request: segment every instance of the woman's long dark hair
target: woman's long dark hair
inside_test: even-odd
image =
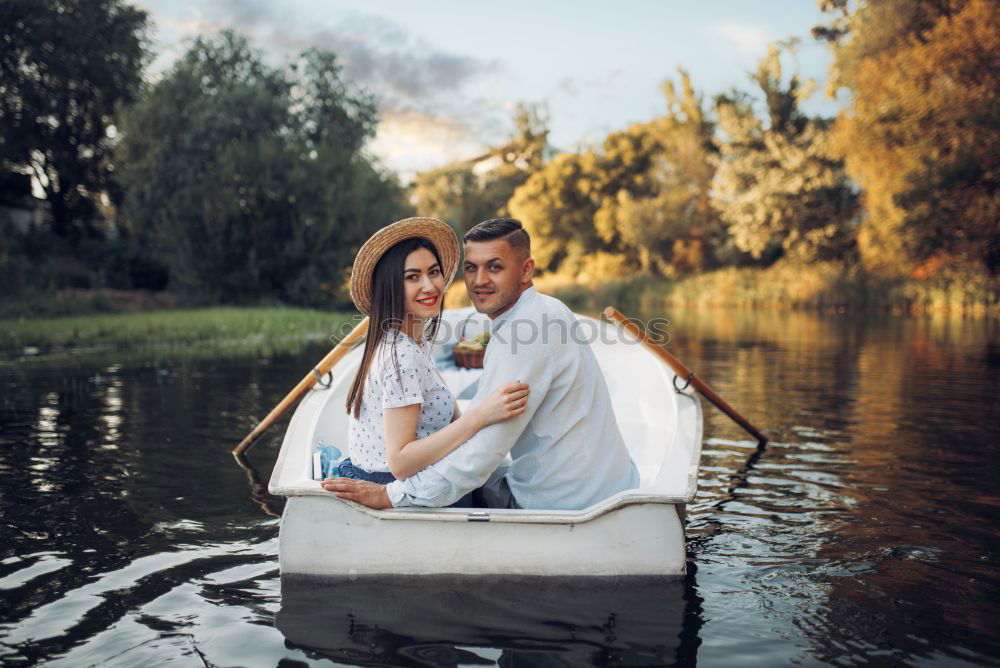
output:
[[[388,249],[377,262],[372,275],[371,310],[369,326],[363,356],[349,393],[346,405],[347,412],[359,417],[364,389],[374,357],[380,346],[392,330],[400,330],[406,318],[403,276],[407,256],[418,248],[427,248],[434,255],[443,274],[445,269],[441,262],[440,255],[432,242],[421,236],[400,241]],[[424,333],[425,340],[434,340],[440,319],[440,314],[429,322]],[[399,365],[393,349],[393,363]]]

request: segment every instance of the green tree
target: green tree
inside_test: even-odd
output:
[[[649,122],[631,125],[627,130],[610,133],[602,143],[601,150],[593,155],[595,189],[592,196],[597,206],[592,223],[600,240],[610,248],[629,255],[632,262],[636,260],[634,251],[644,233],[636,228],[649,224],[650,220],[637,220],[621,216],[620,204],[626,201],[644,200],[655,196],[658,189],[653,177],[654,160],[662,151]]]
[[[711,204],[710,191],[718,152],[713,139],[714,128],[686,72],[680,71],[680,90],[669,80],[663,85],[668,111],[661,117],[609,134],[598,151],[556,157],[528,179],[509,202],[512,214],[522,219],[533,234],[541,268],[590,277],[604,277],[609,272],[652,271],[669,275],[702,268],[713,261],[713,249],[721,243],[725,233]]]
[[[718,153],[714,138],[714,125],[709,119],[687,73],[680,70],[680,91],[672,81],[665,81],[663,88],[667,104],[667,113],[651,122],[634,126],[626,133],[615,133],[605,141],[602,164],[606,176],[605,197],[595,219],[596,226],[606,241],[617,240],[618,246],[637,259],[641,268],[671,275],[688,270],[699,270],[713,262],[715,251],[723,243],[724,231],[712,206],[710,194]]]
[[[137,237],[164,255],[175,286],[213,301],[244,301],[267,297],[295,303],[313,303],[342,295],[344,273],[366,236],[406,211],[400,187],[367,159],[361,148],[376,126],[375,104],[369,95],[350,90],[332,53],[307,51],[285,71],[269,67],[245,39],[228,32],[213,40],[200,39],[127,115],[124,131],[125,214]]]
[[[112,166],[110,159],[114,138],[112,129],[122,105],[130,104],[139,93],[143,70],[148,58],[146,47],[147,13],[121,0],[0,0],[0,170],[18,169],[31,171],[41,185],[51,208],[53,233],[65,237],[77,223],[86,224],[95,212],[95,197],[107,188]]]
[[[635,270],[638,266],[640,253],[637,247],[646,238],[629,225],[635,218],[623,221],[621,204],[629,197],[644,198],[654,196],[656,189],[651,173],[653,156],[659,147],[647,124],[637,124],[624,131],[613,132],[604,141],[600,151],[558,155],[533,174],[515,192],[509,203],[510,214],[523,221],[532,235],[535,258],[543,271],[562,271],[572,274],[597,275],[602,270]],[[614,262],[609,256],[618,256]]]
[[[766,101],[767,124],[756,116],[750,98],[742,94],[720,95],[715,103],[719,124],[726,138],[721,144],[721,162],[715,177],[716,206],[738,249],[766,262],[785,255],[804,260],[844,258],[853,248],[856,196],[832,147],[827,121],[806,117],[798,108],[804,94],[797,76],[793,75],[787,84],[783,82],[779,48],[772,47],[753,76]]]
[[[494,210],[486,204],[482,195],[482,189],[479,179],[468,161],[463,161],[419,173],[411,185],[410,200],[414,207],[420,214],[437,218],[449,224],[460,236],[474,224],[495,214]]]
[[[531,235],[533,256],[541,272],[559,270],[564,263],[577,264],[588,254],[610,248],[601,238],[594,225],[594,217],[600,205],[603,176],[600,171],[596,154],[588,152],[583,154],[560,154],[547,163],[544,167],[530,176],[515,192],[509,203],[510,214],[521,220]]]

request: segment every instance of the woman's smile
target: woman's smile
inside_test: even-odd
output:
[[[406,327],[417,339],[424,324],[418,323],[440,315],[446,281],[437,257],[426,248],[420,247],[405,257],[403,279],[407,317],[414,322]]]

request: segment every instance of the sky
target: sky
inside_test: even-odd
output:
[[[817,91],[805,105],[806,112],[833,116],[839,105],[823,95],[831,56],[827,46],[812,39],[810,29],[825,20],[815,0],[710,0],[700,3],[671,0],[625,0],[597,2],[586,0],[510,0],[500,3],[421,0],[135,0],[152,16],[155,57],[150,76],[161,76],[184,51],[191,38],[231,28],[249,37],[275,65],[312,46],[337,52],[348,81],[375,94],[379,102],[380,124],[368,150],[405,179],[420,171],[481,154],[486,147],[500,143],[513,132],[512,113],[519,102],[541,105],[548,118],[552,146],[569,151],[600,145],[606,134],[661,115],[665,107],[660,85],[683,67],[706,99],[736,87],[752,92],[749,75],[772,41],[801,38],[794,57],[785,59],[786,70],[817,81]]]

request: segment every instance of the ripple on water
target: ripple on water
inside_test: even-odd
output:
[[[674,596],[649,597],[653,608],[633,649],[623,649],[626,619],[582,621],[583,605],[553,605],[550,617],[531,619],[544,606],[537,586],[508,589],[512,604],[489,619],[476,618],[477,605],[460,619],[439,623],[423,611],[364,626],[358,616],[353,640],[347,614],[377,615],[392,596],[373,588],[347,586],[320,599],[320,610],[333,610],[346,635],[329,648],[329,626],[301,624],[283,632],[273,624],[283,605],[276,559],[279,503],[262,486],[281,440],[279,430],[255,448],[259,475],[235,467],[228,452],[266,407],[278,401],[325,350],[285,356],[198,361],[163,359],[111,364],[72,358],[14,366],[0,414],[0,664],[82,665],[329,665],[329,658],[400,666],[443,662],[496,663],[504,646],[521,646],[529,657],[598,665],[668,665],[681,656],[683,665],[997,665],[996,511],[1000,504],[996,432],[997,367],[982,362],[997,345],[996,330],[963,323],[945,331],[917,320],[817,319],[800,314],[717,314],[709,322],[684,327],[691,345],[680,356],[773,439],[763,450],[708,404],[699,490],[687,509],[690,574]],[[358,598],[347,609],[329,603],[350,592]],[[612,591],[610,608],[627,596]],[[426,599],[445,609],[450,599]]]
[[[0,578],[0,590],[11,590],[26,586],[34,579],[48,574],[57,572],[73,564],[73,560],[59,557],[58,553],[50,552],[39,553],[26,555],[22,557],[13,557],[3,561],[2,572],[8,573]]]

